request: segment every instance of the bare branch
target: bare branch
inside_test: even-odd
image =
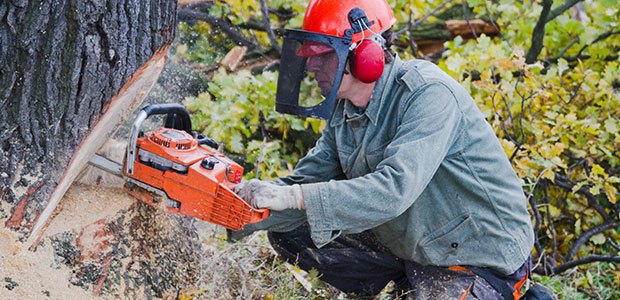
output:
[[[271,45],[271,47],[277,51],[279,53],[281,52],[281,48],[275,35],[270,23],[269,13],[269,9],[267,5],[266,0],[262,0],[260,1],[261,5],[261,9],[263,17],[263,23],[269,38]]]
[[[491,98],[491,101],[495,117],[500,121],[500,127],[504,133],[506,138],[510,140],[514,145],[515,143],[515,148],[512,154],[509,159],[511,163],[516,155],[521,149],[522,144],[516,140],[516,138],[512,136],[507,127],[505,122],[503,122],[503,118],[499,111],[499,110],[495,102],[495,98],[502,86],[498,83],[497,88]],[[511,118],[509,107],[504,95],[501,95],[502,99],[504,103],[509,114],[508,116],[509,120],[513,120]]]
[[[533,97],[533,96],[532,92],[530,95],[526,96],[520,92],[518,87],[520,82],[521,82],[522,76],[518,76],[514,87],[516,93],[521,99],[521,112],[519,118],[520,133],[521,137],[519,144],[523,144],[525,140],[525,131],[523,125],[523,117],[525,113],[525,102]]]
[[[578,37],[574,39],[561,51],[559,55],[553,58],[547,59],[545,60],[552,63],[556,63],[560,58],[564,58],[566,61],[571,62],[579,60],[588,59],[592,56],[582,54],[584,50],[588,48],[591,45],[605,39],[609,37],[620,33],[620,31],[616,30],[611,30],[600,35],[593,41],[582,46],[576,55],[568,57],[564,57],[564,55],[569,48],[579,41]],[[584,0],[571,0],[566,2],[560,6],[552,10],[547,17],[546,23],[552,20],[576,4]],[[605,56],[604,61],[613,61],[618,59],[618,55],[610,55],[606,57]],[[530,62],[526,60],[527,63],[532,63],[536,60],[534,58],[534,61]]]
[[[577,266],[586,264],[594,262],[613,262],[620,263],[620,256],[612,256],[596,255],[592,255],[581,259],[570,261],[566,263],[556,267],[552,268],[552,274],[559,274],[567,270]]]
[[[507,111],[508,120],[509,120],[511,125],[514,126],[514,118],[510,109],[510,105],[508,102],[508,98],[503,94],[501,94],[501,97],[505,107],[506,113]],[[516,136],[513,137],[515,143],[517,144],[520,143],[516,140]]]
[[[611,221],[612,219],[602,206],[597,202],[594,195],[590,193],[587,186],[582,186],[577,192],[585,196],[588,202],[588,205],[593,208],[602,216],[605,221]],[[566,189],[572,191],[572,188],[576,185],[569,178],[562,174],[556,173],[555,178],[555,184],[558,186]]]
[[[414,22],[412,26],[414,27],[422,23],[427,19],[432,16],[440,10],[442,9],[448,4],[452,2],[452,0],[446,0],[428,14],[424,16],[420,19],[415,22]]]
[[[467,5],[466,1],[462,1],[462,5],[463,13],[472,34],[475,37],[473,38],[478,38],[478,36],[470,21],[470,19],[467,10]]]
[[[603,40],[611,36],[618,34],[620,34],[620,30],[615,30],[617,31],[609,31],[604,33],[600,35],[594,40],[590,43],[585,44],[578,52],[576,56],[577,57],[581,56],[582,52],[591,45],[598,42]]]
[[[284,13],[274,9],[269,8],[269,13],[273,14],[280,18],[286,19],[290,19],[294,17],[295,15],[295,13],[293,11]]]
[[[527,197],[534,216],[535,222],[533,230],[534,232],[534,245],[537,253],[542,256],[544,251],[540,243],[539,238],[539,234],[541,222],[541,217],[540,212],[537,206],[538,204],[536,199],[533,195],[533,191],[532,193],[527,193]]]
[[[417,45],[414,40],[413,35],[413,29],[415,26],[413,22],[412,24],[412,14],[411,10],[409,14],[408,31],[408,36],[409,45],[413,54],[415,58],[419,58]]]
[[[576,56],[564,57],[564,59],[568,62],[574,62],[580,60],[584,60],[589,59],[592,57],[589,55],[582,55],[580,56]],[[618,55],[609,55],[604,58],[601,60],[607,62],[616,61],[620,56]],[[557,63],[559,59],[559,57],[557,58],[545,59],[549,63]],[[618,52],[620,48],[618,49],[614,49],[614,51]]]
[[[543,187],[544,201],[547,206],[547,223],[548,221],[547,227],[550,228],[552,234],[553,244],[553,248],[552,257],[551,257],[554,261],[554,263],[557,256],[558,247],[557,236],[557,235],[553,220],[552,219],[549,207],[550,205],[548,195],[548,187],[545,183],[542,187]]]
[[[554,19],[579,2],[584,1],[582,0],[569,0],[563,4],[558,7],[554,8],[547,16],[545,20],[545,23],[547,23]]]
[[[568,62],[573,62],[579,60],[584,60],[592,57],[589,55],[584,55],[583,52],[590,46],[595,43],[599,42],[619,33],[620,35],[620,30],[610,30],[600,35],[591,42],[584,45],[580,49],[576,55],[572,56],[564,56],[567,50],[580,40],[578,37],[571,41],[556,57],[550,58],[545,60],[550,63],[557,63],[560,58],[564,59]],[[609,55],[602,60],[606,61],[614,61],[618,59],[618,55],[612,55]],[[617,48],[613,50],[617,52]]]
[[[553,0],[543,0],[542,5],[543,6],[540,17],[535,26],[533,30],[531,44],[530,48],[526,56],[526,63],[530,64],[534,63],[537,59],[543,47],[543,43],[545,32],[545,26],[547,22],[547,19],[550,13]]]
[[[505,37],[497,24],[497,18],[494,18],[492,14],[489,10],[488,6],[486,6],[485,9],[486,15],[488,19],[489,19],[491,24],[495,29],[498,34],[505,43],[509,45],[510,48],[512,48],[512,43]]]
[[[613,241],[610,237],[607,237],[607,243],[609,244],[618,251],[620,251],[620,246]]]
[[[579,84],[570,91],[570,97],[566,104],[570,104],[577,96],[579,91],[585,82],[587,78],[588,77],[584,76]]]
[[[432,16],[433,16],[440,10],[452,1],[453,0],[446,0],[437,7],[427,14],[420,19],[414,22],[410,27],[414,27],[422,23],[427,19]],[[393,35],[397,36],[409,30],[408,28],[404,28],[393,33],[395,34]]]
[[[201,20],[206,22],[213,26],[218,28],[225,34],[238,44],[253,49],[257,48],[257,44],[248,39],[238,30],[231,24],[227,21],[222,19],[217,18],[207,13],[195,11],[187,8],[183,8],[178,11],[178,18],[181,20]]]
[[[616,227],[620,227],[620,221],[614,221],[616,222],[605,223],[592,228],[583,233],[575,242],[568,255],[567,259],[570,260],[577,255],[578,248],[586,242],[593,236],[595,235]]]
[[[558,59],[564,56],[564,55],[572,46],[580,41],[580,38],[578,37],[576,37],[560,52],[556,58],[557,59]]]

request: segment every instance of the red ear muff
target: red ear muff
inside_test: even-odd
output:
[[[351,64],[351,72],[356,78],[365,83],[371,83],[379,79],[384,69],[384,50],[378,43],[370,40],[364,40],[352,51]]]

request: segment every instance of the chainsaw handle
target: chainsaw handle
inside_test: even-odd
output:
[[[153,115],[166,115],[165,127],[170,128],[177,129],[185,131],[191,135],[192,133],[191,119],[187,110],[183,105],[176,103],[166,103],[162,104],[152,104],[147,106],[142,109],[146,114],[146,118]]]
[[[139,112],[131,128],[129,142],[126,155],[126,166],[125,170],[126,174],[131,175],[135,174],[133,169],[136,156],[137,139],[141,131],[141,126],[144,120],[153,115],[167,115],[166,122],[167,127],[187,131],[191,136],[191,122],[188,111],[183,105],[175,103],[165,103],[163,104],[152,104],[145,107]]]

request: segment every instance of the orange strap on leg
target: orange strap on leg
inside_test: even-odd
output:
[[[529,276],[529,267],[528,265],[525,276],[513,286],[514,288],[513,296],[515,300],[519,300],[520,299],[522,295],[520,290],[527,280]]]
[[[449,270],[463,272],[472,275],[474,275],[474,273],[470,270],[464,267],[456,265],[448,267]],[[460,300],[465,300],[469,294],[474,284],[474,282],[473,281],[460,297]]]
[[[469,294],[474,284],[474,282],[472,282],[462,295],[461,294],[460,300],[465,300]]]
[[[448,267],[449,270],[456,271],[464,272],[469,274],[474,275],[474,273],[470,270],[464,267],[456,265]]]

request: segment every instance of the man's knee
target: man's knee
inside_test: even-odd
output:
[[[274,250],[285,260],[290,263],[298,262],[300,253],[306,252],[307,249],[312,248],[316,248],[311,240],[308,229],[303,228],[306,226],[301,226],[301,227],[291,231],[285,232],[273,232],[271,231],[267,233],[268,240]]]

